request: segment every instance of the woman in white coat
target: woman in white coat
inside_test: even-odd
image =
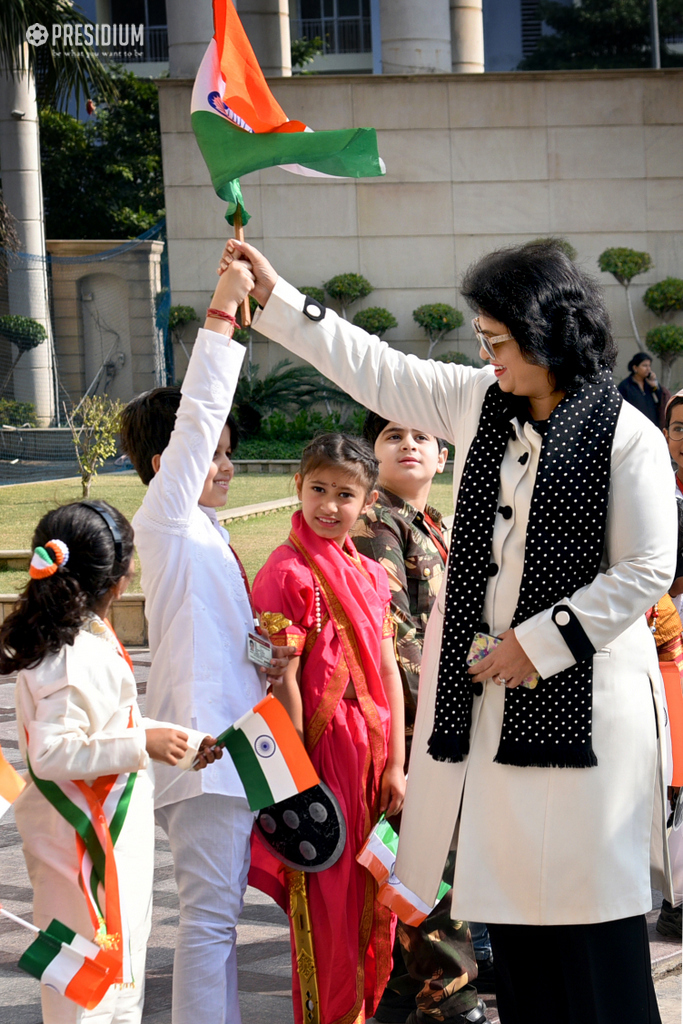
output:
[[[311,362],[364,405],[387,418],[410,420],[455,444],[454,488],[458,499],[446,581],[427,627],[409,781],[396,872],[426,902],[433,903],[448,847],[457,843],[453,914],[490,923],[501,1020],[506,1024],[527,1020],[529,1005],[540,1006],[550,1021],[637,1024],[659,1020],[651,977],[644,913],[650,909],[650,861],[657,886],[666,890],[660,682],[655,649],[643,612],[669,588],[675,564],[676,524],[674,501],[665,501],[671,471],[660,432],[620,397],[610,377],[616,353],[603,301],[596,287],[554,243],[532,244],[488,255],[467,273],[462,292],[478,316],[474,323],[487,366],[482,370],[406,357],[299,294],[248,244],[228,243],[223,264],[238,254],[251,260],[257,283],[254,295],[264,308],[255,319],[258,330]],[[468,674],[465,658],[477,630],[503,638],[494,651]],[[542,678],[534,689],[520,685],[534,671]]]

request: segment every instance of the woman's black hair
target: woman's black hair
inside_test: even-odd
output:
[[[374,451],[374,446],[379,436],[391,421],[386,419],[371,411],[368,411],[363,424],[362,435],[372,446]],[[449,446],[445,440],[434,435],[436,441],[438,446],[439,452]]]
[[[651,355],[645,352],[637,352],[631,359],[628,364],[628,369],[629,373],[633,373],[633,370],[643,362],[652,360]]]
[[[299,468],[299,473],[302,479],[318,468],[328,466],[339,467],[344,469],[360,481],[367,495],[373,490],[376,484],[379,470],[379,464],[372,447],[365,439],[339,433],[325,433],[317,436],[305,447]]]
[[[611,332],[609,317],[599,287],[567,255],[557,242],[544,240],[492,252],[467,269],[461,288],[463,296],[474,311],[500,321],[513,336],[527,361],[547,368],[554,378],[556,389],[575,394],[587,381],[596,381],[615,366],[617,351]]]
[[[116,559],[116,545],[112,530],[103,517],[87,504],[78,502],[61,506],[47,513],[37,525],[32,543],[34,549],[54,539],[64,542],[70,551],[68,559],[53,575],[39,579],[30,578],[14,610],[0,627],[0,675],[36,666],[48,655],[56,653],[65,645],[72,645],[82,624],[104,594],[128,572],[133,554],[133,529],[124,515],[105,501],[99,500],[95,503],[110,515],[120,536],[121,559]]]

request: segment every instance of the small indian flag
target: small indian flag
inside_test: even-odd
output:
[[[0,747],[0,817],[1,819],[14,801],[18,797],[25,787],[26,783],[12,766],[5,758]]]
[[[319,784],[319,778],[284,706],[270,694],[217,738],[217,744],[226,748],[232,758],[245,789],[250,808],[255,812]]]
[[[376,131],[367,127],[314,132],[302,122],[290,120],[271,93],[231,0],[213,0],[215,33],[196,76],[191,103],[192,126],[217,194],[228,202],[227,216],[231,224],[237,207],[241,207],[243,224],[250,217],[244,209],[239,180],[241,176],[257,169],[278,166],[294,173],[312,176],[364,177],[385,174],[385,167],[378,154]]]
[[[431,907],[423,901],[403,884],[392,871],[387,881],[380,885],[377,894],[377,900],[396,914],[400,921],[406,925],[415,926],[421,924],[451,888],[446,882],[441,882],[435,904]]]
[[[104,950],[55,919],[45,931],[39,930],[38,936],[20,958],[18,966],[41,982],[82,1007],[91,1010],[99,1004],[114,981],[120,966],[119,960],[111,953]]]
[[[379,885],[383,884],[392,874],[396,859],[399,837],[387,820],[382,816],[377,824],[372,830],[356,857],[357,861],[366,868],[375,879]]]

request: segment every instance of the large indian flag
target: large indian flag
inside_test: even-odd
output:
[[[102,949],[57,920],[53,920],[45,931],[40,931],[36,939],[21,956],[18,966],[47,986],[86,1009],[91,1010],[99,1004],[115,979],[121,962],[112,954]]]
[[[26,784],[13,767],[5,758],[0,748],[0,818],[2,818],[9,808],[25,787]]]
[[[217,745],[224,746],[232,758],[245,789],[250,808],[255,812],[319,784],[319,778],[285,708],[272,695],[268,695],[217,738]]]
[[[378,154],[376,132],[372,127],[315,132],[300,121],[289,120],[269,89],[231,0],[213,0],[215,33],[197,73],[191,103],[193,129],[210,173],[216,193],[228,203],[227,219],[232,223],[236,208],[241,207],[243,224],[250,217],[244,208],[239,178],[252,171],[271,166],[279,166],[294,173],[316,176],[366,177],[384,174],[386,169]]]

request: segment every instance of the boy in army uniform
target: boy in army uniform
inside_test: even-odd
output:
[[[357,522],[351,533],[358,551],[382,564],[387,572],[392,596],[391,608],[394,619],[396,655],[403,684],[406,720],[406,748],[408,761],[415,717],[424,634],[429,614],[441,586],[447,555],[447,538],[440,513],[426,503],[434,475],[444,471],[448,451],[445,443],[432,435],[388,421],[370,412],[364,424],[364,437],[372,444],[380,463],[379,500]],[[380,1024],[402,1024],[406,1021],[444,1021],[450,1024],[485,1024],[485,1009],[471,980],[478,972],[467,922],[450,920],[450,891],[419,928],[398,924],[392,975],[374,1018]],[[450,858],[444,876],[450,883],[454,866]]]

